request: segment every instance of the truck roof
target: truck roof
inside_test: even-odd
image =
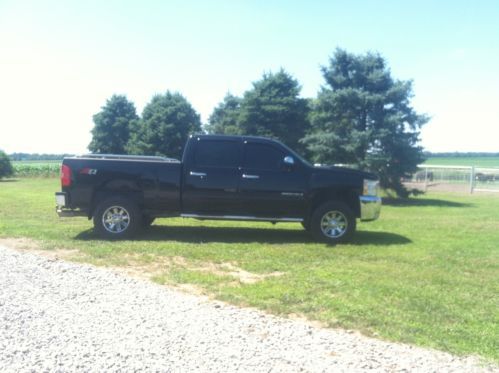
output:
[[[277,142],[282,143],[277,139],[276,139],[265,137],[258,136],[240,135],[232,135],[212,134],[195,134],[190,136],[191,138],[210,139],[216,139],[220,140],[224,139],[239,140],[243,141],[246,140],[255,140],[263,142]]]

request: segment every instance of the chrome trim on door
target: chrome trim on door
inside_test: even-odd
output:
[[[206,173],[200,172],[196,172],[190,171],[190,176],[206,177],[207,175]]]
[[[259,179],[260,177],[259,175],[255,175],[245,174],[243,172],[242,177],[242,178],[249,179]]]

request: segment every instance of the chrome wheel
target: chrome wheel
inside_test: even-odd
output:
[[[124,232],[128,228],[130,224],[130,215],[128,211],[124,207],[120,206],[111,206],[105,210],[105,211],[102,215],[102,224],[105,229],[109,232],[115,234]]]
[[[338,211],[329,211],[323,215],[320,225],[322,233],[327,237],[332,238],[338,238],[342,236],[347,232],[348,226],[348,220],[346,216],[342,212]]]

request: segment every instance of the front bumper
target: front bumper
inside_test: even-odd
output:
[[[360,219],[362,221],[370,221],[378,219],[380,214],[381,206],[382,201],[380,197],[374,196],[360,196],[360,210],[361,214]]]

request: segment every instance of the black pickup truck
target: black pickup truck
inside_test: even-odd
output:
[[[95,232],[106,238],[116,238],[129,237],[139,229],[150,225],[155,218],[180,216],[201,219],[242,220],[277,222],[298,222],[318,240],[332,243],[347,240],[355,231],[357,218],[363,221],[376,220],[380,214],[381,200],[378,196],[378,178],[373,174],[341,167],[313,166],[283,144],[266,138],[239,136],[197,135],[189,138],[184,150],[182,161],[160,157],[110,155],[96,154],[65,158],[61,167],[62,192],[56,192],[57,213],[61,216],[86,216],[94,222]]]

